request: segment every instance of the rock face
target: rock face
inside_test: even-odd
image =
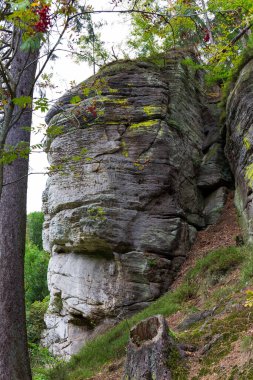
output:
[[[228,99],[227,106],[227,125],[228,133],[226,149],[226,153],[235,177],[235,183],[236,191],[235,200],[239,215],[240,220],[247,239],[251,242],[253,241],[253,157],[253,110],[252,106],[253,102],[253,59],[245,65],[240,74]]]
[[[202,104],[202,95],[198,89],[201,81],[199,75],[181,62],[183,55],[174,52],[163,69],[151,64],[139,62],[118,62],[107,66],[97,74],[70,91],[50,110],[46,120],[49,124],[47,150],[53,172],[49,179],[43,196],[45,217],[44,232],[44,248],[51,253],[48,277],[51,298],[46,320],[47,329],[44,333],[43,342],[56,355],[68,356],[78,351],[84,343],[125,316],[143,308],[167,290],[173,281],[180,266],[186,257],[197,230],[212,222],[217,216],[217,210],[224,201],[223,192],[217,193],[217,189],[228,184],[231,179],[224,157],[220,132],[210,109]]]

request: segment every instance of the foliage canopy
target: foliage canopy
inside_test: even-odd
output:
[[[167,1],[157,0],[153,1],[145,0],[140,0],[137,5],[142,11],[138,13],[134,13],[132,19],[132,36],[129,41],[129,45],[142,57],[156,57],[157,55],[166,54],[170,48],[184,48],[192,50],[198,58],[200,63],[199,67],[204,68],[208,74],[207,77],[208,82],[222,84],[231,77],[233,71],[241,62],[241,56],[246,48],[252,50],[253,44],[253,39],[251,33],[253,22],[253,5],[251,0],[233,0],[229,1],[211,0],[171,0]]]

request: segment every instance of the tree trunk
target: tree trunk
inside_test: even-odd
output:
[[[172,338],[168,333],[168,326],[164,317],[158,315],[144,320],[131,329],[130,334],[130,339],[127,350],[127,356],[123,380],[151,380],[155,379],[160,380],[172,380],[172,376],[168,364],[170,354],[176,351],[179,354],[178,348]]]
[[[24,263],[25,241],[26,219],[26,205],[27,185],[28,163],[28,159],[18,159],[10,165],[5,165],[3,179],[4,185],[0,202],[0,344],[0,380],[31,380],[31,375],[26,334],[24,291]],[[11,71],[15,80],[19,79],[16,91],[16,98],[23,95],[32,96],[38,56],[39,52],[23,52],[18,49],[12,62]],[[8,134],[6,144],[15,145],[22,141],[30,144],[30,132],[23,127],[31,127],[32,115],[32,109],[27,107],[17,121],[13,125]],[[21,110],[15,107],[13,118]]]

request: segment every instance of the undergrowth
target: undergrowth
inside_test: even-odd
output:
[[[197,261],[196,265],[188,271],[183,282],[173,291],[167,293],[142,311],[127,320],[124,320],[107,332],[86,344],[84,348],[67,363],[57,365],[47,373],[46,379],[51,380],[82,380],[88,378],[101,369],[102,366],[120,358],[125,355],[127,343],[129,338],[129,329],[141,320],[157,314],[161,314],[167,317],[175,313],[180,310],[183,311],[189,310],[189,305],[202,291],[202,285],[204,280],[206,287],[212,289],[213,285],[218,283],[236,268],[240,267],[240,277],[237,282],[237,289],[241,289],[252,282],[253,272],[251,246],[244,246],[242,247],[233,247],[223,248],[212,252],[203,258]],[[225,292],[226,296],[230,296],[234,290],[233,286],[228,286]],[[224,326],[218,324],[213,326],[214,334],[216,327],[224,331]],[[201,334],[195,331],[192,338],[198,340]],[[215,290],[216,294],[216,298],[220,298],[217,292],[222,288]],[[237,321],[236,316],[233,321]],[[229,339],[233,339],[233,335]]]

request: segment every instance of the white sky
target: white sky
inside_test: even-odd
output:
[[[52,63],[49,64],[45,72],[48,73],[53,73],[53,80],[57,87],[51,95],[47,93],[47,97],[53,96],[54,98],[60,97],[70,87],[70,82],[73,81],[79,83],[92,75],[92,68],[85,63],[82,63],[78,65],[73,63],[71,59],[62,54],[62,56]],[[129,30],[129,22],[118,14],[113,14],[107,15],[94,16],[94,21],[96,21],[100,18],[106,19],[107,25],[102,28],[102,40],[107,41],[107,45],[110,50],[113,45],[118,52],[117,45],[121,46],[127,35]],[[40,211],[42,203],[41,199],[43,190],[45,189],[46,181],[46,175],[40,174],[32,174],[28,178],[27,212]],[[32,173],[37,172],[44,173],[48,165],[45,153],[31,153],[30,158],[30,172]],[[96,0],[96,4],[95,9],[111,9],[112,6],[109,0]],[[36,114],[33,120],[34,126],[44,123],[44,116]],[[41,135],[37,134],[38,135],[32,134],[32,144],[36,144],[41,142]]]

